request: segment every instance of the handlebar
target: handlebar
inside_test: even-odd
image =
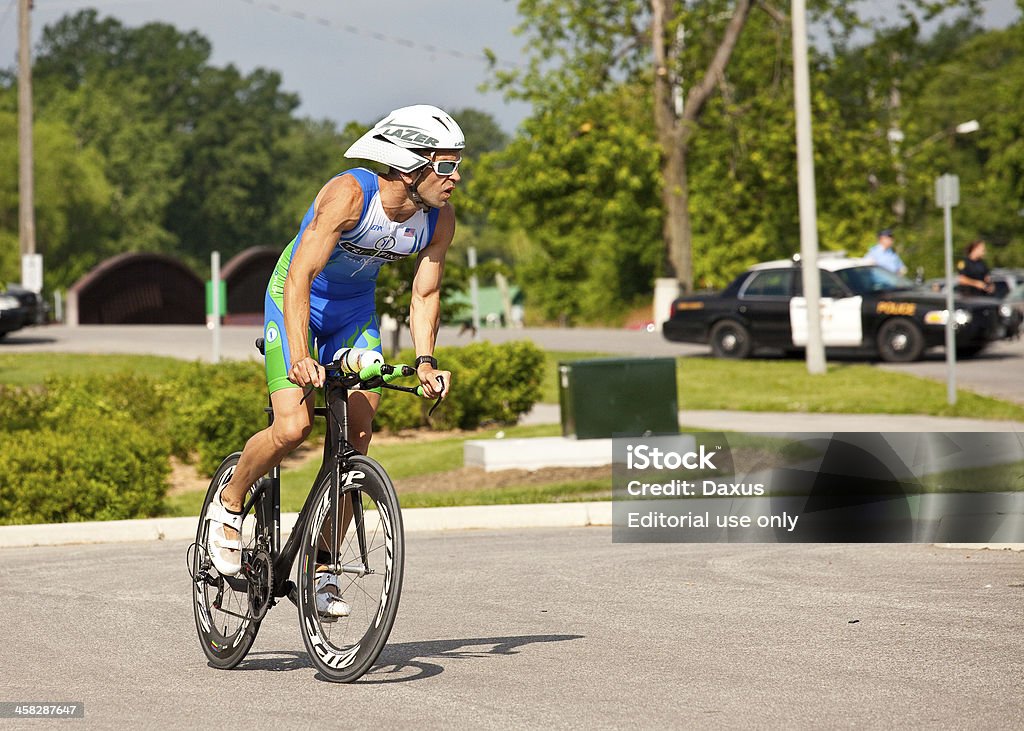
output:
[[[422,385],[414,387],[395,385],[391,382],[399,379],[416,375],[416,370],[409,365],[401,364],[373,363],[362,369],[357,373],[346,373],[340,362],[334,361],[323,366],[326,373],[326,381],[336,381],[348,388],[358,385],[363,389],[384,388],[414,394],[422,398],[427,398]],[[431,416],[444,398],[439,395],[427,415]],[[310,387],[304,394],[302,401],[315,391],[315,387]],[[443,390],[444,384],[443,376],[437,376],[437,381]]]

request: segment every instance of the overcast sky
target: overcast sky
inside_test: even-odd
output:
[[[474,107],[490,113],[511,133],[529,110],[523,103],[507,104],[498,93],[481,93],[477,87],[489,77],[481,50],[491,48],[505,65],[522,62],[522,39],[511,33],[517,22],[515,0],[384,0],[375,3],[362,0],[92,0],[36,0],[32,18],[34,40],[38,40],[43,26],[79,9],[94,7],[132,27],[156,20],[170,23],[183,30],[197,30],[212,42],[214,64],[232,63],[247,73],[259,65],[282,73],[284,90],[298,93],[302,101],[300,113],[317,118],[330,118],[341,124],[353,120],[370,123],[397,106],[429,102],[448,109]],[[13,67],[16,59],[17,27],[17,0],[0,0],[0,66]],[[1020,15],[1013,0],[984,0],[986,26],[1004,26]],[[891,3],[886,0],[864,0],[880,17]]]

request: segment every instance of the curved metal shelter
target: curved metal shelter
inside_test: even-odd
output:
[[[175,258],[163,254],[143,252],[130,252],[115,256],[101,263],[80,279],[69,289],[67,300],[67,319],[69,325],[90,324],[205,324],[205,285],[194,272]]]
[[[263,324],[264,300],[268,283],[277,261],[281,254],[281,249],[267,246],[255,246],[246,249],[230,259],[222,268],[221,277],[226,284],[227,296],[227,314],[225,323],[244,324]]]

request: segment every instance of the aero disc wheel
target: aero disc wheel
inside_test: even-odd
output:
[[[328,477],[318,485],[309,522],[305,526],[298,558],[298,607],[303,640],[313,664],[325,678],[335,682],[352,682],[368,671],[385,645],[398,610],[404,567],[404,534],[397,497],[390,480],[380,466],[371,459],[359,455],[350,461],[350,470],[342,476],[340,507],[335,508],[335,492]],[[336,575],[340,598],[350,606],[350,614],[345,617],[321,617],[316,608],[315,575],[317,568],[329,565]],[[335,515],[338,516],[338,543],[333,547]]]
[[[226,458],[214,475],[202,506],[196,540],[189,557],[189,567],[193,582],[192,589],[195,620],[201,646],[212,666],[223,669],[233,668],[245,657],[255,639],[260,623],[252,614],[249,583],[245,576],[246,566],[253,564],[253,557],[265,556],[269,549],[268,534],[253,509],[245,516],[242,529],[242,552],[243,572],[233,578],[219,575],[206,550],[209,523],[205,518],[207,509],[219,490],[229,481],[237,464],[240,452]]]

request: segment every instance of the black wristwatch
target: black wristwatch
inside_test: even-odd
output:
[[[421,355],[416,358],[415,363],[415,367],[418,369],[420,365],[425,363],[429,364],[432,368],[436,370],[438,366],[438,362],[433,356],[429,355]]]

